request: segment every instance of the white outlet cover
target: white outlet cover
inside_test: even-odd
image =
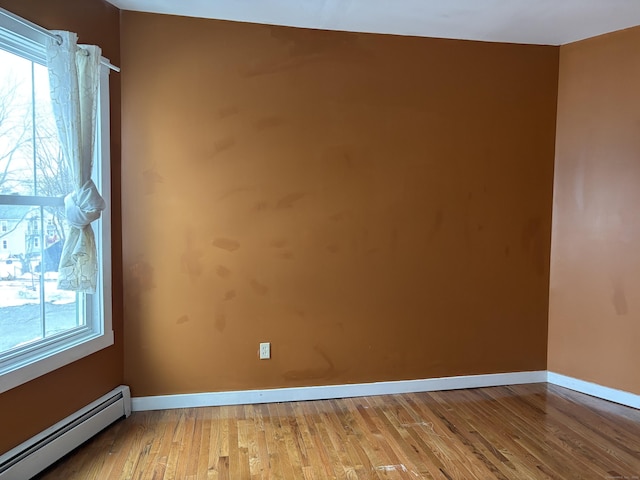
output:
[[[259,354],[259,358],[262,359],[270,359],[270,345],[269,341],[264,343],[260,343]]]

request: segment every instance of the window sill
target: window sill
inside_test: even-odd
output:
[[[114,344],[114,335],[112,330],[103,334],[92,336],[88,341],[85,336],[79,340],[77,344],[69,347],[57,353],[52,354],[48,352],[43,358],[32,360],[27,364],[0,374],[0,394],[9,390],[78,360],[82,358],[97,352]]]

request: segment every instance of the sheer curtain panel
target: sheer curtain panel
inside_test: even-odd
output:
[[[62,253],[59,267],[58,288],[86,293],[95,293],[99,266],[94,233],[90,223],[100,218],[105,203],[91,177],[93,162],[96,146],[97,112],[100,78],[101,51],[99,47],[88,45],[78,46],[76,33],[55,31],[56,37],[49,40],[46,47],[50,86],[50,94],[60,142],[73,177],[74,190],[65,197],[65,215],[69,225],[69,231]]]

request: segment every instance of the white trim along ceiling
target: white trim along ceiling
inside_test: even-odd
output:
[[[147,12],[265,24],[331,30],[390,34],[496,42],[550,45],[561,45],[619,30],[640,25],[640,0],[107,0],[120,9]]]

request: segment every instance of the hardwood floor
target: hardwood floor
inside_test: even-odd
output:
[[[342,399],[338,400],[173,410],[133,413],[129,419],[118,422],[37,477],[41,480],[64,479],[226,479],[430,479],[601,479],[640,480],[640,411],[614,404],[547,384]]]

